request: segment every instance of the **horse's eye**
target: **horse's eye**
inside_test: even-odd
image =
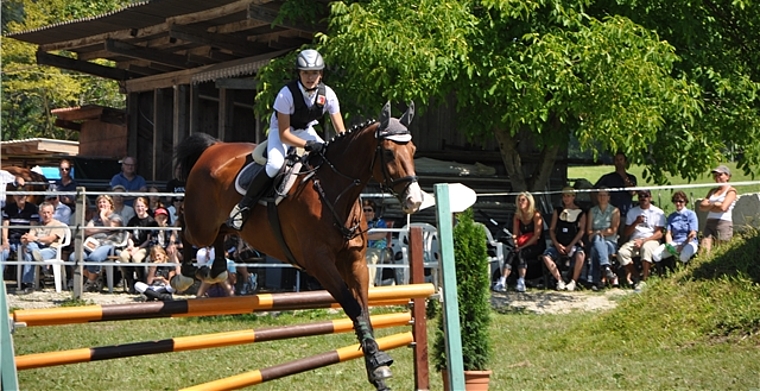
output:
[[[388,149],[384,149],[383,151],[384,157],[386,160],[391,160],[395,159],[394,153],[392,150]]]

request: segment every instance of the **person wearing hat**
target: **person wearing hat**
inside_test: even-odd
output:
[[[650,268],[653,261],[653,254],[660,244],[666,222],[665,214],[662,210],[651,203],[651,191],[646,189],[637,191],[639,205],[629,210],[626,216],[626,223],[624,234],[628,239],[619,249],[618,254],[620,263],[626,270],[627,284],[634,285],[634,279],[638,281],[638,275],[634,278],[632,277],[636,269],[633,262],[633,258],[639,256],[642,264],[642,281],[635,283],[638,290],[644,285],[643,281],[648,278]]]
[[[699,206],[699,210],[708,212],[706,223],[703,230],[703,238],[701,244],[702,252],[709,254],[714,241],[722,242],[731,240],[733,233],[733,228],[732,211],[735,205],[737,197],[737,190],[729,184],[731,173],[728,167],[724,165],[720,165],[711,171],[715,181],[719,186],[711,189],[707,194],[705,198],[700,201]]]
[[[274,111],[270,120],[267,150],[267,162],[264,173],[259,173],[250,183],[245,195],[230,213],[227,224],[234,229],[240,230],[252,208],[265,191],[269,189],[284,163],[289,147],[304,148],[307,152],[321,153],[325,141],[318,135],[313,126],[318,124],[318,120],[328,114],[337,133],[343,133],[345,129],[337,96],[331,88],[322,83],[324,64],[323,58],[316,50],[308,49],[300,52],[296,60],[296,67],[298,71],[298,79],[287,84],[279,92],[273,105]]]

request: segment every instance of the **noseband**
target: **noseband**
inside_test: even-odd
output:
[[[418,176],[406,176],[396,179],[392,179],[387,167],[384,151],[382,143],[387,137],[377,138],[378,142],[376,149],[375,155],[370,166],[370,172],[373,172],[375,162],[379,155],[379,158],[381,165],[383,177],[383,183],[380,184],[382,189],[391,193],[402,202],[404,201],[400,199],[401,195],[405,193],[410,186],[418,181]],[[401,192],[395,192],[395,186],[400,183],[406,183],[406,184]],[[391,139],[395,143],[402,143],[396,141]]]

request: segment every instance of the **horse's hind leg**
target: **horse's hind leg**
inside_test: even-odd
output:
[[[385,379],[390,378],[392,374],[390,367],[394,360],[386,353],[381,351],[375,340],[372,327],[370,323],[366,293],[366,284],[362,287],[361,283],[367,284],[367,276],[362,280],[357,281],[352,272],[344,273],[345,282],[334,263],[327,261],[328,257],[324,257],[325,264],[313,270],[313,274],[325,289],[329,291],[342,307],[347,315],[353,322],[354,328],[364,354],[368,380],[378,391],[390,390],[385,384]],[[351,285],[350,289],[347,282]]]
[[[227,264],[224,249],[224,235],[219,234],[214,241],[213,245],[215,253],[215,257],[210,268],[206,265],[199,268],[196,274],[197,278],[207,283],[212,284],[221,283],[227,280],[228,276],[227,271]]]

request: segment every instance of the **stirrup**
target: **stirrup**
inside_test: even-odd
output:
[[[241,207],[238,203],[230,213],[229,217],[226,223],[228,226],[238,231],[242,229],[243,224],[244,224],[248,214],[250,211],[250,207]]]

